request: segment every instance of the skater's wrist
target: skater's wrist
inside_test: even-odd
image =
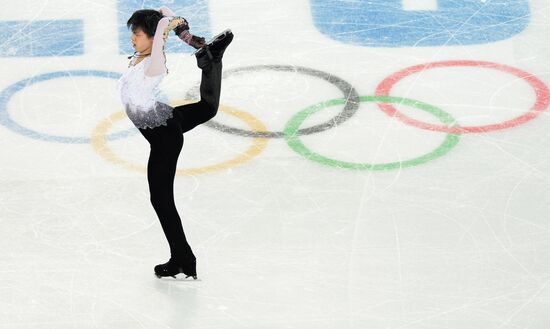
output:
[[[179,26],[186,23],[185,19],[183,17],[179,16],[172,16],[170,17],[163,17],[160,22],[159,20],[159,26],[158,24],[157,28],[162,28],[165,39],[167,38],[169,32]]]

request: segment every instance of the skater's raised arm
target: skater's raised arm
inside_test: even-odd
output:
[[[161,74],[165,72],[166,66],[166,60],[164,52],[164,48],[165,40],[168,34],[164,32],[167,28],[171,17],[164,17],[159,20],[154,37],[152,45],[151,54],[151,60],[150,65],[146,68],[145,75],[150,77],[155,76]]]
[[[159,75],[166,71],[166,59],[164,51],[165,42],[168,37],[168,33],[180,24],[185,21],[183,17],[177,16],[165,16],[158,22],[153,41],[151,53],[151,62],[145,73],[146,76],[150,77]]]

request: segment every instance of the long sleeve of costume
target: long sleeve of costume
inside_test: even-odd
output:
[[[154,36],[151,53],[151,60],[150,65],[146,68],[145,75],[148,77],[154,77],[167,71],[166,64],[166,58],[164,50],[165,42],[168,37],[168,33],[172,30],[178,25],[185,21],[183,17],[177,16],[165,16],[158,22],[156,31]]]

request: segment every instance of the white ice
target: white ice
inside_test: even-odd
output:
[[[134,130],[129,137],[108,141],[109,154],[90,143],[65,143],[34,138],[0,125],[0,328],[97,328],[352,329],[550,329],[550,116],[547,109],[535,118],[517,126],[489,132],[460,134],[457,145],[438,158],[416,166],[386,170],[353,170],[313,162],[293,151],[282,138],[256,140],[201,126],[186,134],[178,169],[205,168],[239,157],[253,145],[266,147],[248,160],[211,172],[177,176],[174,185],[176,202],[189,241],[197,258],[198,281],[154,277],[153,266],[169,259],[168,245],[150,202],[145,167],[149,149],[146,140]],[[313,24],[308,1],[282,0],[222,0],[209,2],[212,32],[231,27],[236,37],[224,56],[224,70],[254,65],[303,66],[338,76],[353,85],[361,96],[373,95],[379,82],[399,69],[423,63],[457,59],[495,62],[525,70],[550,86],[550,3],[545,0],[530,1],[532,19],[527,29],[512,38],[483,45],[426,47],[376,48],[340,43],[321,34]],[[77,76],[38,82],[13,95],[6,108],[12,119],[20,125],[44,134],[101,139],[100,131],[119,132],[133,128],[126,117],[107,118],[122,111],[113,79]],[[510,120],[529,111],[538,95],[523,79],[493,69],[457,67],[428,70],[405,78],[392,89],[392,95],[419,100],[445,110],[463,126],[489,125]],[[41,73],[69,70],[100,70],[124,73],[128,59],[119,53],[115,0],[40,1],[2,1],[1,20],[84,19],[84,54],[80,56],[36,57],[1,57],[0,89]],[[300,138],[307,147],[326,157],[354,163],[379,163],[403,161],[429,153],[441,144],[447,133],[413,127],[383,113],[374,102],[363,102],[355,115],[337,127]],[[321,79],[294,72],[257,71],[232,75],[222,82],[222,110],[232,108],[257,118],[269,131],[281,131],[297,112],[316,104],[343,96],[336,87]],[[163,85],[173,102],[180,102],[201,77],[193,56],[172,53],[167,55],[170,72]],[[302,123],[306,127],[328,121],[343,109],[340,104],[316,112]],[[214,121],[237,128],[251,129],[242,119],[221,110]],[[433,116],[401,104],[398,110],[417,120],[440,124]]]

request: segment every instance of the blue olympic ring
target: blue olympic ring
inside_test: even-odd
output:
[[[7,105],[14,94],[35,83],[57,78],[63,78],[69,76],[91,76],[117,79],[122,75],[119,73],[106,71],[92,70],[72,70],[70,71],[58,71],[39,75],[18,81],[4,89],[0,94],[0,123],[11,130],[26,136],[37,139],[42,140],[59,142],[63,143],[82,144],[91,142],[91,138],[87,137],[72,137],[52,135],[35,131],[21,125],[14,121],[10,116]],[[127,130],[109,135],[107,139],[111,141],[130,136],[139,132],[134,126]]]

